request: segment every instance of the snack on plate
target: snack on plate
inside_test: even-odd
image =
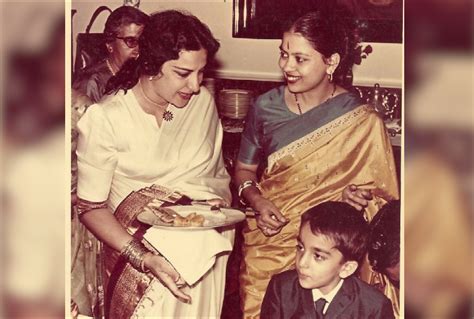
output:
[[[197,215],[190,220],[190,225],[193,226],[203,226],[205,219],[203,215],[197,214],[195,214]]]
[[[183,217],[178,214],[177,214],[173,222],[173,225],[176,226],[189,226],[190,222],[188,219]]]
[[[172,226],[184,227],[188,226],[199,227],[203,226],[205,222],[205,217],[201,214],[193,212],[184,217],[180,215],[174,210],[170,208],[165,207],[161,207],[162,202],[158,200],[151,200],[142,210],[151,213],[158,218],[160,223],[166,224]],[[219,211],[217,211],[212,214],[218,216],[222,213],[224,220],[226,215]]]
[[[166,224],[173,224],[175,217],[176,213],[172,210],[167,208],[157,207],[150,207],[150,205],[144,207],[144,211],[150,211],[156,216],[160,219],[160,221]]]
[[[183,226],[203,226],[204,222],[204,216],[201,215],[194,212],[187,215],[189,216],[183,217],[178,214],[176,214],[176,216],[173,222],[173,225],[182,227]]]

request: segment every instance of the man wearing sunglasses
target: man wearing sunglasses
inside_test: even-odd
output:
[[[104,94],[106,85],[109,79],[117,73],[125,62],[129,59],[136,59],[139,55],[139,37],[149,16],[133,6],[122,6],[112,12],[105,23],[104,34],[107,55],[105,59],[94,65],[87,67],[74,81],[73,88],[77,93],[86,95],[94,102],[98,102]]]

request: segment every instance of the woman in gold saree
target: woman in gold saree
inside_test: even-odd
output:
[[[247,117],[246,129],[243,133],[236,171],[236,180],[241,198],[256,211],[256,219],[248,219],[243,231],[244,235],[243,259],[240,278],[243,317],[258,317],[264,293],[271,276],[294,267],[296,239],[301,214],[309,208],[326,201],[342,201],[342,196],[352,189],[345,186],[354,185],[360,190],[370,190],[373,197],[364,211],[369,220],[387,200],[399,198],[396,175],[391,146],[382,120],[371,106],[364,104],[358,96],[349,92],[337,84],[338,75],[345,73],[342,66],[346,64],[347,48],[351,46],[349,32],[327,11],[310,12],[296,20],[282,36],[279,64],[287,83],[262,95],[255,102]],[[261,154],[267,159],[268,164],[258,183],[256,174]]]

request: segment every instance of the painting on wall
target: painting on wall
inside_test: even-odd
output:
[[[356,25],[361,42],[402,43],[403,7],[403,0],[300,0],[296,1],[290,0],[233,0],[233,37],[240,38],[277,39],[281,37],[282,28],[287,21],[320,6],[337,6],[345,8],[348,12],[347,21]]]

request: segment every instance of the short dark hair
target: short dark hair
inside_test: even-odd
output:
[[[400,256],[400,201],[395,200],[389,202],[382,207],[372,220],[370,224],[370,232],[368,248],[368,255],[369,261],[373,269],[382,273],[386,268],[395,266],[399,262]]]
[[[122,27],[129,25],[133,23],[141,26],[146,24],[148,19],[148,15],[136,8],[131,6],[121,6],[112,12],[109,16],[105,24],[103,35],[104,33],[106,43],[109,43],[115,40],[116,37],[119,33]]]
[[[207,53],[207,60],[210,61],[214,57],[220,46],[218,42],[214,37],[209,28],[196,17],[188,13],[175,10],[169,10],[151,14],[149,20],[142,33],[139,40],[140,50],[140,54],[137,60],[133,59],[129,59],[115,76],[110,79],[107,85],[106,94],[112,93],[121,89],[126,90],[131,88],[137,83],[140,76],[145,75],[153,76],[159,73],[163,64],[170,60],[175,60],[179,58],[179,54],[182,50],[191,51],[197,51],[203,48]]]
[[[361,264],[367,252],[367,243],[369,227],[367,221],[364,219],[363,214],[347,203],[340,202],[328,201],[311,208],[304,213],[301,218],[301,227],[308,223],[313,234],[326,236],[334,241],[336,247],[342,254],[345,261],[356,261]]]

